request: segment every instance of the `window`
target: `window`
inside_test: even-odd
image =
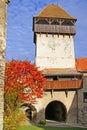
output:
[[[51,76],[46,76],[44,77],[48,80],[46,81],[53,81],[53,77]]]
[[[45,76],[47,80],[47,81],[51,81],[58,80],[58,77],[56,76]]]
[[[67,76],[61,75],[63,76],[59,76],[59,80],[73,80],[74,78],[74,76],[65,75]]]
[[[84,92],[83,95],[83,102],[86,103],[87,103],[87,92]]]
[[[35,24],[50,24],[45,20],[40,20]]]
[[[72,22],[67,20],[68,21],[65,21],[61,24],[66,26],[70,26],[74,25]]]

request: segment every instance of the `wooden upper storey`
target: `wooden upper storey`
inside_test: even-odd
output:
[[[33,18],[33,31],[36,33],[52,33],[56,34],[54,33],[63,34],[70,34],[75,35],[76,31],[75,29],[75,25],[76,19],[70,15],[64,10],[59,6],[57,5],[47,5],[38,15]]]
[[[83,87],[83,74],[86,73],[87,75],[87,58],[78,58],[80,59],[76,59],[76,69],[72,69],[68,68],[66,70],[66,68],[64,69],[60,68],[62,69],[56,68],[57,69],[53,68],[45,69],[42,71],[45,76],[47,79],[46,84],[45,82],[44,89],[47,90],[53,90],[51,89],[56,90],[74,90],[79,89]]]
[[[74,90],[82,88],[82,74],[78,72],[77,71],[76,69],[72,69],[68,68],[63,69],[61,68],[62,69],[56,68],[48,68],[50,69],[45,69],[42,71],[46,78],[47,79],[45,84],[44,85],[44,89],[47,90]]]

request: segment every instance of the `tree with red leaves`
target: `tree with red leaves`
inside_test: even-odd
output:
[[[45,82],[46,79],[44,77],[40,71],[39,72],[37,68],[36,68],[34,64],[32,64],[28,61],[21,61],[17,60],[14,60],[10,61],[6,63],[5,80],[5,89],[4,87],[5,93],[4,91],[5,98],[5,102],[7,101],[9,104],[11,107],[11,104],[13,104],[12,108],[16,108],[14,107],[18,105],[17,104],[21,102],[25,102],[25,101],[30,104],[33,104],[34,103],[36,98],[41,98],[43,94],[43,86]],[[10,99],[10,103],[9,103],[9,99]]]

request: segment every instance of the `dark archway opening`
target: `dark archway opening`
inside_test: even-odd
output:
[[[53,101],[49,103],[46,108],[45,113],[45,118],[48,120],[61,121],[59,122],[66,121],[67,112],[66,109],[65,105],[59,101]]]
[[[31,104],[29,104],[25,103],[20,106],[23,107],[27,108],[25,111],[25,113],[27,117],[30,121],[32,121],[36,120],[37,112],[35,107]]]

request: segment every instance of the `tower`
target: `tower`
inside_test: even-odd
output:
[[[8,4],[9,0],[0,0],[0,130],[3,130],[3,117],[4,105],[4,101],[3,96],[4,98],[3,94],[4,96],[4,89],[3,91],[4,85],[4,80],[5,66],[5,57],[6,43],[6,21],[7,7],[7,2]]]
[[[42,100],[39,100],[37,105],[36,103],[36,108],[38,112],[37,117],[38,120],[46,119],[49,120],[64,121],[68,122],[75,123],[78,121],[78,96],[77,91],[82,88],[82,74],[78,72],[77,71],[75,66],[74,45],[74,37],[76,33],[75,22],[76,24],[76,19],[70,15],[63,9],[60,6],[51,4],[53,5],[47,5],[38,15],[33,18],[34,41],[36,45],[36,57],[35,61],[36,65],[42,72],[46,78],[47,79],[45,84],[44,85],[45,95]],[[52,109],[53,106],[53,111]]]
[[[76,19],[70,15],[64,10],[59,6],[57,5],[53,5],[47,5],[38,15],[33,18],[33,25],[34,37],[34,41],[36,45],[36,58],[35,60],[36,66],[40,67],[40,69],[49,68],[75,68],[75,64],[74,47],[74,37],[76,32],[75,25]]]

